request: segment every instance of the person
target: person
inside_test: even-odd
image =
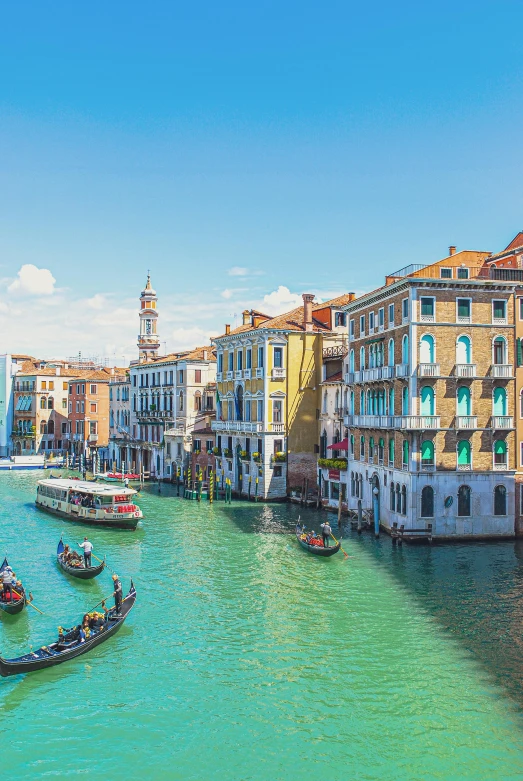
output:
[[[93,548],[92,544],[87,537],[84,537],[84,542],[77,544],[83,549],[84,563],[86,568],[91,567],[91,556]]]
[[[112,578],[114,586],[115,608],[114,616],[119,616],[122,614],[120,613],[122,602],[122,585],[119,579],[117,574],[113,574]]]
[[[84,630],[83,626],[81,626],[79,632],[79,641],[80,643],[84,643],[86,639],[86,634]]]
[[[129,478],[126,476],[124,480],[124,486],[127,490],[129,487]]]
[[[8,564],[2,572],[2,578],[4,599],[7,603],[7,595],[9,592],[10,601],[13,602],[12,581],[12,576],[13,572],[11,567]]]
[[[328,521],[325,521],[325,522],[321,524],[322,530],[322,534],[323,544],[325,547],[329,547],[329,543],[328,543],[332,530]]]

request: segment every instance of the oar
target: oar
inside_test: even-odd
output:
[[[44,615],[43,611],[42,611],[32,604],[33,598],[33,597],[30,591],[29,594],[29,600],[26,600],[26,605],[28,605],[32,607],[38,612],[43,615]]]
[[[110,595],[104,598],[97,603],[92,609],[86,612],[91,612],[97,607],[107,600],[114,596],[115,592],[113,591]]]
[[[104,560],[100,560],[97,556],[92,553],[91,554],[93,558],[94,558],[101,563],[104,563],[105,565],[105,558]]]
[[[331,530],[331,535],[335,542],[340,545],[340,549],[341,549],[343,553],[346,558],[349,558],[349,556],[346,552],[341,545],[341,541],[340,543],[338,543]]]

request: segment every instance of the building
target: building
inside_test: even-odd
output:
[[[113,370],[104,370],[86,371],[83,376],[72,378],[68,385],[68,408],[69,422],[67,436],[70,455],[99,459],[101,449],[107,449],[109,442],[109,386],[111,378],[115,376]]]
[[[434,538],[505,537],[514,536],[514,427],[514,292],[517,284],[506,269],[488,267],[489,252],[457,251],[452,247],[448,258],[427,266],[409,266],[387,277],[385,285],[346,305],[349,322],[349,351],[346,376],[348,411],[344,417],[348,430],[348,504],[354,510],[360,501],[388,531],[395,523],[410,528],[425,528],[431,523]]]
[[[31,359],[30,356],[4,354],[0,356],[0,457],[9,457],[12,453],[12,435],[14,423],[14,396],[15,378],[17,374],[21,369],[24,362]]]
[[[324,345],[322,352],[322,360],[321,405],[319,413],[319,457],[318,461],[320,480],[320,495],[323,506],[337,508],[341,497],[342,509],[347,509],[346,497],[347,443],[347,434],[344,418],[348,411],[348,391],[344,384],[344,365],[348,352],[346,326],[345,334],[333,343]]]
[[[109,469],[127,469],[128,465],[122,456],[131,440],[131,413],[130,390],[130,377],[128,372],[111,377],[109,383],[109,445],[105,456],[109,464]]]
[[[284,499],[291,490],[315,489],[317,482],[318,426],[322,355],[327,338],[346,331],[345,314],[340,308],[352,298],[352,294],[321,304],[313,304],[314,295],[303,294],[303,306],[275,318],[254,310],[244,311],[242,325],[232,330],[227,324],[224,334],[213,339],[217,353],[217,383],[219,404],[216,421],[211,425],[216,434],[216,446],[219,457],[217,467],[220,480],[230,479],[237,494],[249,495],[254,480],[259,498],[267,500]]]

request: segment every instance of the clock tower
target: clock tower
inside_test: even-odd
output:
[[[147,362],[157,357],[159,348],[159,337],[157,333],[157,321],[158,317],[157,306],[157,298],[156,291],[151,287],[150,276],[148,273],[146,287],[142,292],[140,298],[140,310],[139,314],[140,322],[140,332],[138,338],[139,359],[140,363]]]

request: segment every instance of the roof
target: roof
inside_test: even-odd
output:
[[[70,479],[59,479],[49,478],[47,479],[39,480],[38,484],[64,489],[73,489],[94,494],[113,495],[132,495],[138,493],[134,490],[119,486],[109,485],[96,483],[89,481],[85,481]]]
[[[320,304],[313,304],[313,311],[321,310],[326,308],[341,307],[348,303],[354,299],[354,294],[346,293]]]
[[[224,333],[214,338],[219,339],[232,335],[254,331],[268,329],[294,331],[301,332],[305,332],[304,313],[304,307],[301,306],[288,312],[263,321],[257,325],[249,324],[239,326],[228,333]],[[350,294],[346,294],[319,304],[313,304],[313,312],[325,309],[330,307],[341,306],[351,300]],[[330,332],[329,328],[317,319],[313,317],[313,324],[312,333],[321,333]]]
[[[205,345],[190,350],[182,351],[153,359],[153,360],[143,364],[137,364],[137,367],[153,366],[159,364],[166,363],[170,363],[182,360],[189,361],[202,361],[206,360],[211,362],[216,361],[216,355],[214,347],[211,345]],[[204,352],[208,353],[204,358]]]
[[[98,381],[109,381],[112,377],[124,376],[128,370],[119,368],[83,369],[45,366],[41,367],[41,362],[34,359],[24,361],[21,370],[16,374],[17,378],[25,376],[37,376],[63,378],[64,380],[79,379],[95,379]]]
[[[503,251],[503,252],[507,252],[513,250],[517,248],[523,247],[523,231],[520,231]],[[498,253],[501,254],[503,253]]]
[[[342,372],[341,370],[327,377],[323,380],[323,383],[337,382],[341,382],[342,380]]]

